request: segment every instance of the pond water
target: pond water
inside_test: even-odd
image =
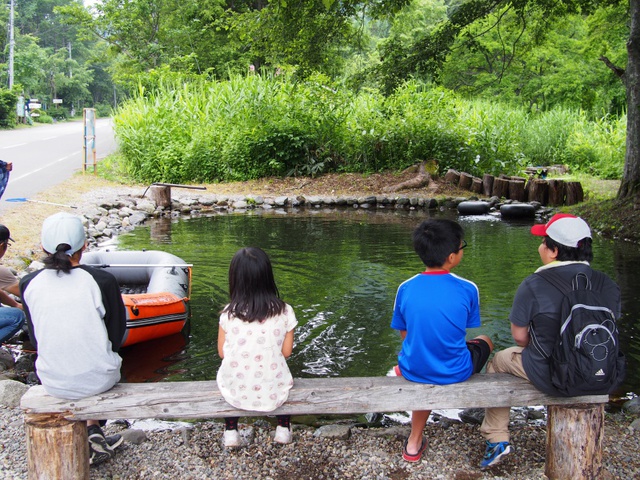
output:
[[[190,335],[177,335],[123,349],[123,380],[131,382],[166,380],[170,381],[213,380],[220,362],[216,346],[218,313],[227,301],[227,278],[229,262],[235,252],[243,246],[259,246],[270,254],[281,297],[295,309],[299,323],[295,336],[294,352],[288,363],[295,377],[332,376],[383,376],[395,364],[401,342],[398,333],[389,327],[396,290],[401,282],[423,270],[423,265],[412,249],[411,232],[419,222],[430,216],[447,216],[458,220],[463,226],[468,244],[456,273],[475,282],[480,290],[483,327],[469,331],[469,338],[481,332],[488,334],[499,349],[513,345],[508,317],[513,297],[520,282],[540,265],[537,249],[541,239],[529,234],[530,222],[508,222],[492,216],[459,217],[455,211],[317,210],[292,213],[254,211],[241,214],[226,214],[178,219],[159,219],[118,238],[117,248],[123,250],[154,249],[168,251],[193,264]],[[594,267],[613,277],[621,285],[624,315],[620,322],[621,342],[628,358],[630,372],[622,393],[640,391],[640,246],[594,238]]]

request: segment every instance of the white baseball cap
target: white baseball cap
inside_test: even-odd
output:
[[[59,244],[68,244],[71,248],[64,253],[70,256],[79,250],[85,245],[86,237],[82,221],[80,217],[64,212],[60,212],[45,219],[43,223],[41,237],[41,243],[44,250],[50,254],[54,254]]]
[[[548,236],[557,243],[570,247],[577,248],[579,241],[585,238],[592,238],[590,229],[587,223],[581,218],[568,214],[559,213],[554,215],[546,224],[540,224],[534,225],[531,229],[531,234],[539,236]]]

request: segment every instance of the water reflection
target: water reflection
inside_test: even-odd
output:
[[[411,247],[411,230],[427,216],[448,216],[458,219],[464,228],[469,246],[456,273],[475,282],[480,289],[483,326],[481,330],[492,337],[499,349],[513,345],[508,317],[515,291],[522,280],[540,265],[537,249],[540,239],[529,234],[530,222],[506,222],[492,216],[458,217],[454,211],[434,212],[386,210],[348,210],[339,212],[317,209],[294,214],[258,211],[250,213],[155,221],[119,238],[119,249],[156,249],[168,251],[195,265],[193,271],[191,336],[188,344],[176,348],[177,356],[164,356],[175,363],[161,369],[141,367],[148,354],[125,354],[125,368],[149,373],[151,380],[163,375],[171,381],[214,379],[220,361],[216,353],[218,313],[227,301],[227,275],[229,262],[236,250],[244,246],[258,246],[266,250],[272,259],[277,282],[284,299],[293,306],[299,321],[294,351],[289,364],[294,376],[363,376],[384,375],[395,363],[400,344],[399,336],[389,326],[396,289],[401,282],[424,268]],[[605,271],[621,285],[624,315],[620,323],[623,347],[629,359],[629,375],[625,389],[640,393],[640,300],[637,293],[640,287],[640,248],[636,245],[602,240],[595,237],[593,267]]]

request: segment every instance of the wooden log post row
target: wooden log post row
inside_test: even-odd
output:
[[[25,427],[27,431],[27,452],[29,479],[89,479],[89,464],[86,425],[87,419],[135,419],[146,418],[169,419],[200,419],[238,416],[351,414],[440,409],[502,407],[536,405],[548,405],[546,476],[551,479],[575,479],[594,480],[600,477],[604,428],[604,404],[610,398],[606,395],[592,395],[580,397],[554,397],[542,393],[526,380],[508,374],[477,374],[465,382],[448,385],[415,384],[401,377],[343,377],[295,379],[287,402],[272,412],[250,412],[236,409],[224,401],[214,381],[168,382],[119,384],[107,392],[80,400],[65,400],[48,396],[41,385],[33,387],[22,397],[21,406],[25,413]]]

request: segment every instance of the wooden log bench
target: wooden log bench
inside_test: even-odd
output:
[[[544,405],[548,406],[546,461],[545,474],[552,479],[595,479],[600,474],[604,428],[604,405],[608,400],[607,394],[568,398],[549,396],[539,391],[525,380],[506,374],[474,375],[466,382],[443,386],[414,383],[399,377],[324,378],[296,379],[287,402],[276,410],[268,413],[238,410],[226,403],[219,392],[215,381],[140,383],[120,384],[101,394],[75,401],[59,399],[47,395],[42,386],[34,386],[22,397],[21,406],[25,413],[28,471],[29,479],[76,479],[89,478],[89,462],[87,442],[86,419],[199,419],[232,416],[250,417],[281,414],[297,415],[320,414],[350,414],[420,410]],[[483,440],[478,432],[479,445]]]

